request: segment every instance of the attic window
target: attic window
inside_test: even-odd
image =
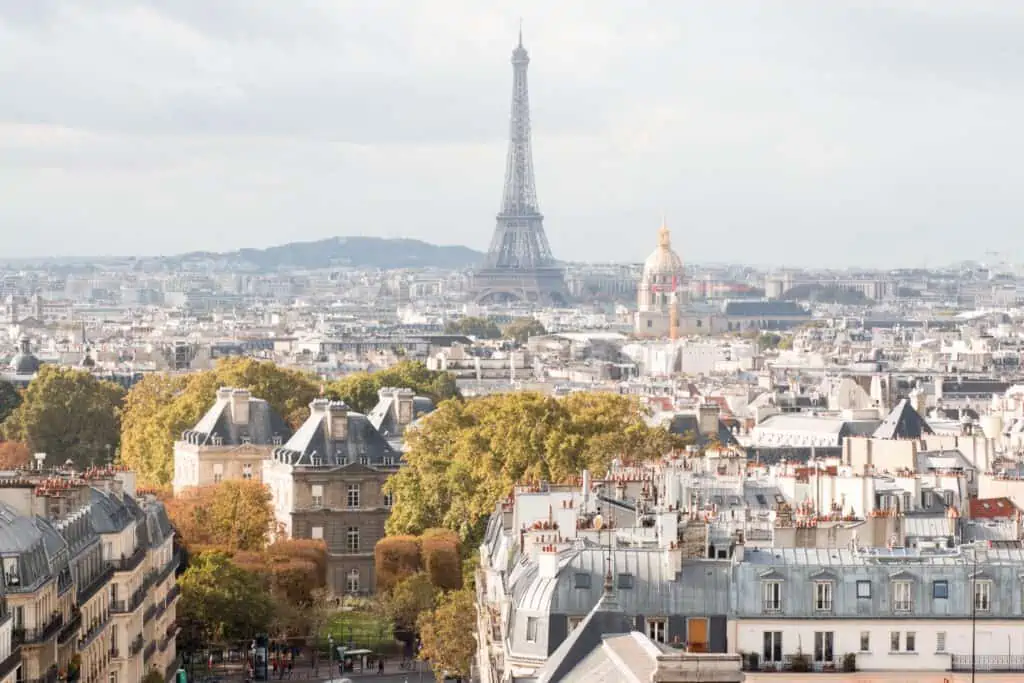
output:
[[[620,573],[618,576],[617,585],[618,589],[632,589],[634,586],[634,576],[630,573]]]
[[[223,437],[219,435],[216,435],[212,437],[212,445],[215,446],[219,446],[223,445]]]
[[[278,446],[282,445],[282,441],[283,441],[282,437],[279,435],[274,435],[272,438],[272,443],[274,446]]]
[[[755,497],[759,505],[763,506],[767,506],[767,501],[766,497],[762,494],[756,494]]]
[[[580,589],[591,589],[591,577],[589,573],[581,573],[575,573],[574,582],[575,588]]]
[[[241,444],[244,445],[249,445],[251,442],[251,438],[248,436],[242,436],[241,439]]]
[[[383,459],[383,465],[388,466],[390,466],[394,465],[394,458],[390,456],[384,456]]]

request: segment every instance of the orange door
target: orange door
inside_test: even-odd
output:
[[[689,618],[687,622],[687,641],[690,652],[702,653],[708,651],[708,619],[704,618]]]

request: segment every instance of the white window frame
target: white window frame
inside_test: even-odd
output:
[[[898,580],[892,582],[892,607],[894,612],[903,613],[909,613],[913,611],[913,582],[908,580]]]
[[[936,653],[945,653],[947,645],[947,633],[944,631],[938,631],[936,634]]]
[[[916,631],[909,631],[904,634],[904,639],[905,651],[909,653],[912,652],[916,652]]]
[[[859,641],[859,652],[870,652],[871,632],[869,631],[861,631]]]
[[[777,580],[768,580],[762,582],[762,604],[764,612],[780,612],[782,605],[782,582]]]
[[[813,661],[817,663],[827,663],[834,662],[836,658],[835,643],[835,635],[833,631],[816,631],[814,634],[814,642]],[[830,658],[825,655],[831,654]]]
[[[900,648],[901,636],[900,632],[896,631],[891,631],[889,635],[890,635],[890,652],[895,653],[900,652]]]
[[[358,527],[348,527],[346,534],[346,548],[348,552],[359,552],[360,546],[360,533]]]
[[[974,610],[977,612],[987,612],[991,611],[992,581],[988,580],[975,580],[973,590]]]
[[[349,593],[358,593],[360,588],[360,574],[358,569],[353,568],[346,574],[346,591]]]
[[[322,526],[312,526],[310,535],[312,540],[323,540],[324,536],[324,530]]]
[[[244,463],[242,467],[243,470],[242,475],[243,480],[253,480],[253,465],[250,463]]]
[[[311,484],[311,506],[315,508],[321,508],[324,504],[324,486],[321,484]]]
[[[814,610],[817,612],[831,612],[833,608],[833,583],[830,581],[816,581],[814,584]]]
[[[539,624],[539,619],[536,617],[527,617],[526,628],[526,641],[533,643],[537,642],[537,636]]]
[[[785,657],[783,653],[783,631],[764,631],[762,637],[762,658],[764,662],[775,664],[781,663]],[[774,653],[778,651],[780,658],[776,659]]]
[[[346,501],[348,509],[358,509],[361,504],[361,485],[358,483],[349,483],[347,487],[347,494]]]
[[[667,642],[667,619],[658,617],[660,618],[650,618],[646,619],[646,631],[648,636],[652,641],[664,644]]]

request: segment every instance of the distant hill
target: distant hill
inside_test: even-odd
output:
[[[167,260],[184,262],[203,260],[216,260],[243,267],[248,266],[267,271],[283,268],[312,269],[337,267],[388,268],[432,267],[447,269],[456,269],[476,265],[483,260],[485,254],[463,246],[439,246],[412,239],[392,239],[372,237],[336,237],[312,242],[294,242],[263,249],[242,249],[226,253],[192,252],[171,257]]]

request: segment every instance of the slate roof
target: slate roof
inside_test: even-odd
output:
[[[274,449],[273,454],[275,458],[293,465],[313,465],[315,457],[322,466],[338,466],[357,463],[369,465],[395,465],[400,454],[377,430],[364,414],[349,411],[343,403],[318,399],[311,403],[311,414],[284,446]],[[344,413],[347,424],[345,439],[331,438],[329,426],[332,410]],[[386,464],[385,459],[393,460]]]
[[[0,503],[0,556],[6,558],[17,557],[17,583],[12,585],[11,577],[7,577],[7,591],[33,591],[51,578],[49,559],[43,532],[37,525],[33,518],[20,515],[8,505]]]
[[[247,424],[239,425],[232,421],[230,389],[220,389],[214,404],[199,421],[194,428],[183,433],[182,440],[198,445],[212,445],[215,437],[219,437],[221,444],[226,446],[240,445],[246,442],[256,445],[272,445],[277,436],[282,444],[291,437],[292,431],[280,415],[264,400],[248,396],[249,414]]]
[[[382,389],[380,400],[366,416],[376,429],[385,437],[399,434],[403,431],[398,422],[397,397],[393,395],[386,395]],[[413,408],[412,421],[413,423],[424,415],[432,412],[435,408],[434,402],[430,398],[418,396],[412,398]]]
[[[942,392],[944,396],[953,397],[979,397],[986,398],[996,394],[1004,394],[1008,388],[1012,386],[1012,382],[983,379],[947,379],[942,381]]]
[[[935,434],[933,430],[924,419],[911,405],[908,399],[902,399],[886,417],[874,432],[872,437],[880,439],[918,439],[925,435]]]
[[[725,303],[723,311],[726,315],[742,317],[768,318],[777,317],[810,317],[810,312],[795,302],[787,301],[730,301]]]
[[[614,590],[606,587],[602,597],[586,617],[568,636],[551,655],[537,676],[537,683],[556,683],[566,680],[573,670],[596,649],[601,646],[603,637],[608,634],[629,634],[632,630],[630,619],[621,611]]]
[[[125,529],[133,520],[133,515],[123,502],[115,496],[93,487],[90,492],[91,500],[90,504],[92,516],[92,526],[98,534],[117,533]]]
[[[709,435],[700,433],[698,416],[693,413],[683,413],[672,416],[668,428],[671,433],[683,436],[689,433],[695,438],[695,446],[704,447],[709,441]],[[718,441],[724,446],[738,445],[738,442],[726,423],[719,419],[717,435]]]

